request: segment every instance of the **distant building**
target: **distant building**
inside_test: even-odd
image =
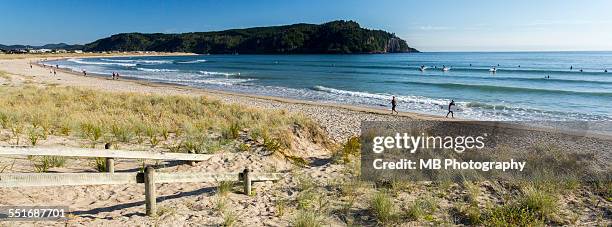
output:
[[[76,53],[80,54],[84,52],[81,50],[73,50],[72,53]]]
[[[31,49],[27,52],[32,53],[50,53],[54,50],[48,49]]]
[[[15,49],[11,50],[8,50],[7,53],[12,54],[19,54],[28,53],[29,51],[25,49]]]
[[[56,53],[68,53],[68,51],[64,49],[57,49],[53,51]]]

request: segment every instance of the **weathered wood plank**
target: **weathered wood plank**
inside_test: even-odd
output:
[[[79,185],[127,184],[145,183],[144,182],[142,173],[4,173],[0,175],[0,187],[27,187],[50,186]],[[154,178],[155,183],[188,183],[209,182],[232,181],[242,181],[242,173],[199,173],[195,172],[187,173],[172,173],[156,172]],[[282,179],[282,174],[278,173],[250,173],[251,182],[264,181],[277,181]]]
[[[61,173],[4,173],[0,175],[0,187],[26,187],[49,186],[87,185],[119,184],[129,184],[142,183],[142,181],[138,180],[138,173]]]
[[[209,182],[232,181],[239,181],[239,173],[200,173],[196,172],[186,173],[170,173],[156,172],[156,183],[188,183]]]
[[[283,178],[283,174],[279,173],[250,173],[250,177],[252,182],[267,181],[278,181],[282,179]]]
[[[80,148],[60,147],[0,147],[0,155],[25,155],[48,156],[58,156],[81,157],[97,157],[112,158],[135,159],[171,160],[196,161],[206,161],[214,155],[198,154],[176,153],[141,151],[112,150]]]

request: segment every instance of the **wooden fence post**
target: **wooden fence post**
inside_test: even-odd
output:
[[[114,173],[114,158],[108,157],[106,159],[106,169],[108,173]],[[110,149],[111,145],[110,143],[106,143],[105,145],[105,149]]]
[[[149,166],[145,168],[144,180],[145,186],[145,197],[146,215],[149,216],[155,216],[156,214],[156,197],[155,176],[155,169],[151,166]]]
[[[114,173],[114,158],[106,158],[106,169],[108,173]]]
[[[192,161],[187,161],[188,164],[192,166],[195,166],[196,165],[196,161],[190,160]],[[190,151],[187,153],[194,154],[196,153],[192,151]]]
[[[249,196],[251,195],[251,179],[250,172],[249,168],[245,168],[243,174],[244,189],[244,193]]]

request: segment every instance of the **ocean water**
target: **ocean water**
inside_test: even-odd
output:
[[[74,70],[106,75],[116,72],[125,77],[227,91],[381,108],[389,109],[391,95],[398,97],[398,110],[438,115],[446,115],[446,107],[451,99],[455,100],[459,110],[454,115],[468,119],[504,121],[549,120],[612,121],[612,52],[524,52],[492,53],[452,53],[439,53],[382,54],[378,55],[208,55],[186,56],[97,58],[76,58],[46,62],[46,64],[56,65]],[[422,65],[429,67],[423,71],[418,69]],[[443,66],[450,67],[448,71],[441,70]],[[494,67],[498,70],[494,73],[490,71]]]

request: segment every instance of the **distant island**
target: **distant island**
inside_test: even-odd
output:
[[[156,33],[152,34],[134,33],[124,33],[97,40],[84,46],[84,51],[146,51],[169,52],[188,52],[201,54],[331,54],[376,53],[394,53],[417,52],[419,51],[408,46],[406,42],[392,33],[380,30],[373,30],[361,28],[359,24],[353,21],[345,21],[339,20],[318,25],[305,23],[281,26],[259,27],[240,29],[233,29],[222,31],[185,33],[179,34],[168,34]]]

